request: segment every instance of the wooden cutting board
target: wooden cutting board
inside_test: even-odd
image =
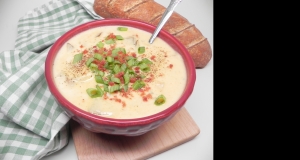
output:
[[[192,139],[197,136],[201,132],[197,125],[184,107],[172,118],[172,119],[165,123],[161,126],[149,132],[140,136],[130,137],[113,135],[109,135],[100,133],[94,133],[87,130],[81,126],[75,120],[71,120],[70,124],[73,138],[78,160],[143,160],[149,158],[186,142]]]

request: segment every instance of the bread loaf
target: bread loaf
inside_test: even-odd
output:
[[[94,11],[99,15],[104,18],[123,18],[137,20],[141,21],[155,25],[158,25],[166,8],[153,0],[94,0]],[[207,65],[210,60],[212,56],[212,52],[211,47],[208,41],[196,27],[195,25],[191,23],[185,18],[179,14],[175,12],[173,13],[162,29],[168,32],[176,37],[187,49],[191,55],[195,63],[195,68],[203,68]]]

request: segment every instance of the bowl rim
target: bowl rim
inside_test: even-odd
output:
[[[124,127],[140,125],[146,125],[158,120],[167,118],[182,107],[193,92],[194,87],[196,79],[196,75],[194,62],[188,51],[185,47],[179,40],[169,33],[163,29],[160,32],[157,36],[161,38],[168,43],[173,42],[172,48],[175,47],[174,49],[181,54],[185,62],[185,66],[187,69],[187,84],[183,94],[173,105],[158,113],[144,117],[137,118],[131,119],[118,119],[98,116],[83,110],[77,107],[70,102],[60,94],[54,83],[52,73],[52,66],[57,52],[62,45],[68,40],[78,33],[93,28],[103,26],[116,25],[129,26],[141,29],[151,33],[153,33],[156,27],[154,25],[150,24],[137,20],[128,19],[112,18],[105,18],[107,19],[89,21],[72,28],[65,33],[54,42],[49,51],[45,61],[45,76],[48,87],[51,93],[61,106],[71,112],[74,116],[86,119],[94,123],[104,125],[111,125],[120,127]]]

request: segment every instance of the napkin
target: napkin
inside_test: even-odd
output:
[[[52,44],[64,33],[74,27],[83,23],[96,19],[103,19],[93,12],[93,0],[52,0],[47,3],[33,10],[27,12],[24,16],[19,19],[17,29],[17,36],[14,50],[0,52],[0,159],[18,160],[23,159],[35,160],[51,154],[63,148],[68,144],[69,130],[69,123],[70,117],[68,117],[56,102],[48,89],[44,74],[44,65],[47,54]]]

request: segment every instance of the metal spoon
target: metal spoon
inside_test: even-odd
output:
[[[153,33],[149,41],[150,44],[152,44],[154,40],[155,39],[162,28],[172,14],[175,8],[181,1],[182,0],[171,0],[170,4],[169,5],[163,15],[161,20],[158,25],[156,29]]]

